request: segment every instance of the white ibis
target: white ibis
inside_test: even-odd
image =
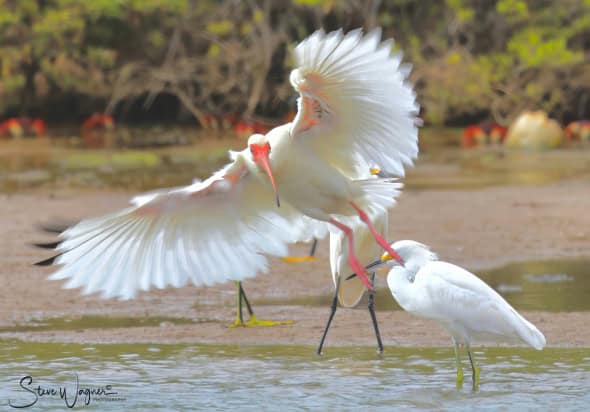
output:
[[[169,286],[180,287],[190,282],[197,286],[250,278],[268,269],[267,255],[285,256],[288,243],[325,236],[328,224],[343,231],[347,239],[349,264],[367,287],[372,289],[366,273],[355,255],[353,233],[350,226],[360,218],[381,247],[401,261],[385,240],[372,226],[371,219],[380,211],[392,206],[399,184],[389,178],[357,179],[359,173],[378,163],[385,174],[401,176],[418,153],[416,117],[418,109],[413,91],[406,79],[409,68],[401,64],[401,54],[392,52],[393,41],[381,42],[381,31],[375,30],[363,36],[362,30],[354,30],[345,35],[340,31],[330,33],[316,32],[295,48],[295,60],[298,66],[290,75],[291,83],[300,94],[297,115],[293,122],[276,127],[265,135],[255,134],[248,139],[248,147],[240,152],[230,152],[231,163],[206,180],[182,187],[154,191],[133,198],[129,207],[105,216],[84,220],[64,231],[57,247],[59,254],[40,263],[61,265],[51,279],[69,279],[65,286],[71,288],[83,287],[85,293],[99,292],[105,297],[133,298],[138,291]]]

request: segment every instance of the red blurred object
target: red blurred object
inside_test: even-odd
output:
[[[255,122],[251,119],[247,119],[241,118],[236,124],[234,128],[236,135],[241,139],[246,139],[253,134],[256,133],[256,126]]]
[[[47,129],[46,124],[43,120],[39,118],[35,118],[32,122],[32,128],[37,136],[40,137],[45,137]]]
[[[276,124],[272,124],[264,121],[247,118],[241,118],[236,124],[234,128],[237,135],[240,139],[246,139],[253,134],[257,133],[260,134],[264,134],[268,133],[271,129],[277,126]]]
[[[82,130],[101,130],[99,129],[108,130],[113,129],[115,125],[115,122],[112,116],[104,113],[94,113],[85,120],[82,125]]]
[[[508,130],[508,128],[489,121],[488,121],[475,125],[471,125],[466,127],[463,132],[462,146],[465,148],[471,148],[477,146],[483,146],[493,144],[502,144],[506,138]]]
[[[114,135],[112,132],[115,127],[115,122],[112,116],[104,113],[94,113],[83,122],[81,129],[81,134],[84,147],[91,148],[102,148],[111,145],[114,139]]]
[[[477,146],[482,144],[482,142],[485,142],[486,134],[482,128],[478,125],[470,125],[465,128],[463,132],[462,146],[465,148],[469,148]]]
[[[495,144],[500,144],[504,142],[506,138],[508,130],[508,128],[500,125],[495,124],[491,129],[488,135],[489,137],[490,143]]]
[[[567,140],[590,141],[590,120],[580,120],[569,123],[565,130],[565,136]]]
[[[28,117],[12,117],[0,123],[0,137],[10,138],[11,137],[15,138],[20,137],[44,137],[47,129],[45,122],[39,118],[32,119]]]

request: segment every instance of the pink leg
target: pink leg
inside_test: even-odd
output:
[[[368,274],[366,270],[359,262],[354,252],[354,241],[352,232],[351,228],[333,219],[332,218],[329,222],[337,227],[343,231],[348,239],[349,249],[348,257],[350,266],[354,271],[362,282],[366,285],[367,289],[372,291],[373,287],[370,282],[368,278]]]
[[[378,244],[388,253],[396,260],[401,264],[404,264],[403,260],[399,254],[392,249],[390,245],[375,229],[372,223],[365,212],[361,209],[353,202],[351,200],[350,204],[357,212],[359,217],[368,227],[372,235]]]

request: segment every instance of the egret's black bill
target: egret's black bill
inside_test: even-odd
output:
[[[373,269],[380,266],[385,263],[385,262],[380,259],[371,263],[364,268],[369,272]],[[345,280],[349,280],[357,276],[357,275],[358,274],[354,273],[345,278]]]

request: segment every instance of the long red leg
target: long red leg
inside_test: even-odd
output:
[[[354,242],[352,230],[351,228],[333,219],[332,218],[329,222],[337,227],[343,231],[348,239],[349,251],[348,255],[349,263],[351,267],[357,275],[362,282],[366,285],[367,289],[372,291],[373,287],[371,283],[368,278],[368,273],[364,267],[360,264],[355,254],[354,249]]]
[[[392,249],[390,245],[375,229],[372,223],[365,212],[357,206],[354,202],[350,202],[351,206],[357,211],[359,217],[369,228],[370,232],[378,244],[388,253],[396,260],[401,264],[404,264],[403,260],[399,254]]]

